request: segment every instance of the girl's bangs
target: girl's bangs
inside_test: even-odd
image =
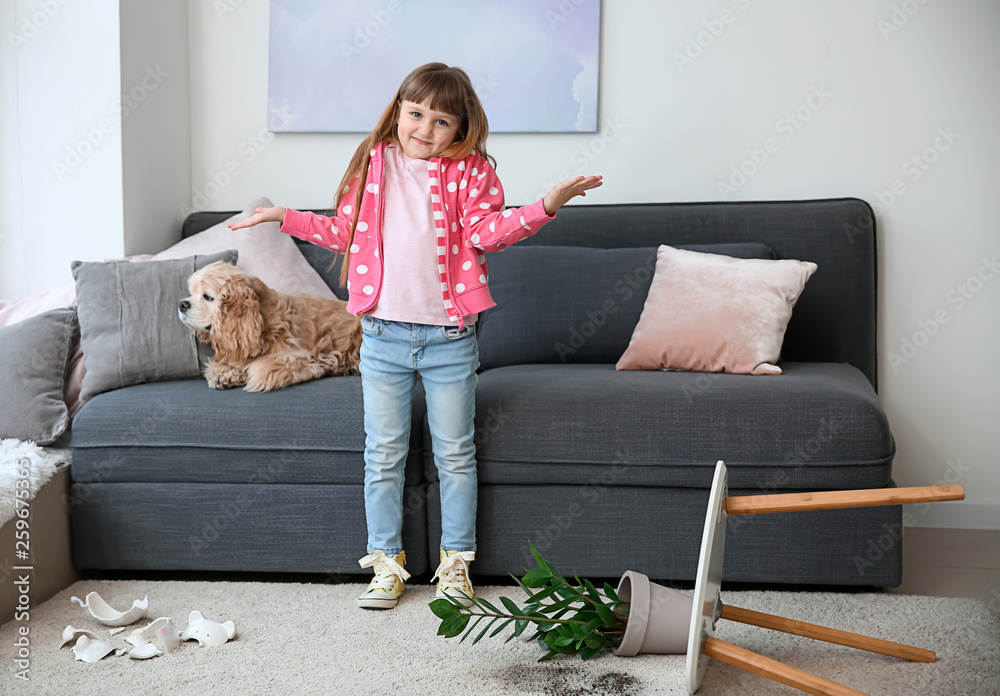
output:
[[[434,74],[423,74],[420,79],[415,80],[404,90],[400,92],[400,99],[422,104],[429,99],[431,109],[451,114],[461,118],[467,118],[467,107],[462,86],[454,77],[441,72]]]

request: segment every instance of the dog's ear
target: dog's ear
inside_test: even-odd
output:
[[[216,361],[221,362],[231,362],[244,361],[260,354],[263,350],[262,323],[258,297],[245,278],[232,278],[224,286],[217,299],[219,304],[212,322],[211,331],[211,342],[216,352]]]

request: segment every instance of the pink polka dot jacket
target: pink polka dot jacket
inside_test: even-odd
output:
[[[488,288],[488,273],[484,252],[500,252],[508,246],[534,234],[555,216],[546,215],[542,200],[521,208],[505,208],[503,189],[494,169],[487,160],[475,152],[463,159],[435,158],[428,160],[428,187],[438,239],[438,261],[443,303],[450,319],[463,329],[465,316],[478,313],[495,305]],[[379,294],[383,276],[381,227],[383,212],[382,191],[384,141],[372,151],[358,223],[351,249],[348,283],[349,298],[347,310],[358,317],[375,307]],[[280,231],[343,254],[347,247],[357,183],[357,178],[342,199],[334,217],[288,209]]]

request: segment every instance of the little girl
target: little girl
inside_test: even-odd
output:
[[[362,567],[374,566],[375,577],[357,602],[362,608],[394,608],[408,578],[401,535],[404,467],[409,449],[412,389],[418,372],[425,391],[433,451],[440,482],[442,529],[436,598],[447,594],[470,605],[473,592],[467,572],[476,550],[477,473],[474,438],[474,414],[479,358],[475,324],[479,313],[495,305],[488,289],[485,253],[498,251],[536,233],[568,200],[602,184],[600,176],[580,177],[558,184],[539,201],[519,209],[505,209],[503,189],[484,146],[488,133],[487,118],[465,71],[433,62],[408,74],[374,130],[355,153],[337,191],[334,217],[281,208],[258,208],[252,217],[229,226],[234,230],[267,221],[281,221],[281,231],[346,255],[340,272],[349,292],[348,310],[361,318],[363,337],[360,355],[366,439],[364,492],[368,534],[367,555],[359,561]]]

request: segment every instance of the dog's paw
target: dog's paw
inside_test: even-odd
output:
[[[209,387],[215,389],[227,389],[237,387],[246,383],[246,374],[243,370],[210,368],[206,372],[205,376]]]

